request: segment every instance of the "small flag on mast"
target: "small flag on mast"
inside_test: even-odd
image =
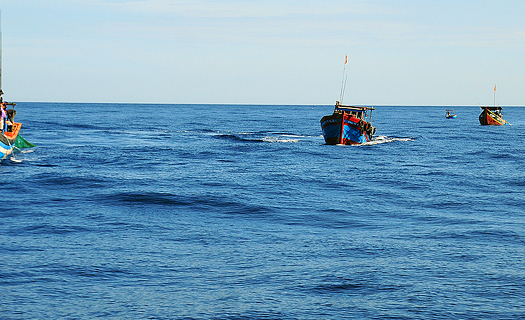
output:
[[[347,64],[347,55],[345,55],[345,64]]]
[[[496,84],[494,90],[496,93]]]

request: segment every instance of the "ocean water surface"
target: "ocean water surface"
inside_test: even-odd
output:
[[[455,107],[458,119],[445,119],[445,107],[378,106],[372,115],[377,131],[374,142],[359,146],[325,146],[319,120],[334,110],[331,106],[181,105],[17,103],[17,120],[23,123],[23,137],[38,146],[19,153],[0,164],[0,177],[4,191],[0,221],[0,319],[481,319],[517,319],[525,316],[525,107],[503,107],[503,115],[512,126],[487,127],[478,125],[479,107]]]

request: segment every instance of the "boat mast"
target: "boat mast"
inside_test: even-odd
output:
[[[3,100],[2,95],[3,95],[2,86],[2,49],[2,41],[1,24],[1,9],[0,12],[0,102],[4,101]]]
[[[340,104],[343,104],[344,93],[346,85],[346,78],[345,73],[347,61],[347,55],[345,55],[345,60],[343,72],[342,84],[340,92],[340,100],[339,98]]]
[[[496,89],[496,85],[495,83],[494,92],[494,108],[495,106],[495,99]]]

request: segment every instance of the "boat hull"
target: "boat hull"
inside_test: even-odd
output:
[[[371,134],[364,129],[371,126],[369,123],[351,116],[344,115],[344,125],[342,129],[341,126],[343,115],[335,112],[334,114],[326,116],[320,120],[323,134],[326,144],[331,145],[341,144],[346,145],[355,145],[367,142],[371,140]]]
[[[5,159],[8,155],[12,154],[16,147],[16,141],[20,131],[21,127],[21,123],[14,123],[12,127],[11,132],[8,132],[0,133],[0,159]]]
[[[492,111],[487,107],[482,107],[482,112],[479,117],[480,124],[483,125],[505,125],[510,124],[504,120],[501,116]]]

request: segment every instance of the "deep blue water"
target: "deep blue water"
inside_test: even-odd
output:
[[[23,123],[24,138],[38,146],[1,163],[0,174],[4,195],[0,212],[0,319],[479,319],[516,319],[525,316],[525,107],[504,107],[504,117],[513,126],[487,127],[478,125],[479,107],[456,107],[457,120],[445,120],[445,107],[376,107],[373,116],[378,136],[375,144],[360,146],[327,146],[321,135],[319,118],[332,112],[332,106],[165,105],[17,103],[17,120]]]

